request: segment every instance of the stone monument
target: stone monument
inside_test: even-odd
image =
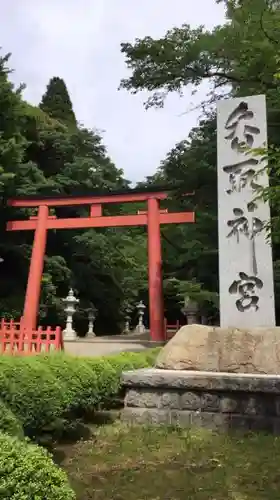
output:
[[[218,159],[217,163],[218,181],[219,275],[220,301],[220,327],[235,327],[246,328],[275,326],[275,316],[272,253],[270,241],[264,229],[266,223],[270,221],[270,205],[257,197],[259,188],[268,186],[268,177],[263,152],[256,153],[267,146],[267,132],[266,103],[264,94],[245,98],[231,99],[220,101],[217,106],[217,139]]]
[[[131,421],[202,426],[227,430],[233,428],[271,431],[280,435],[280,328],[275,327],[275,311],[271,244],[265,231],[265,225],[270,221],[270,207],[258,196],[261,188],[269,185],[263,157],[267,141],[265,95],[226,100],[218,104],[217,122],[218,160],[219,260],[220,304],[220,327],[193,324],[182,327],[160,352],[154,368],[123,373],[123,381],[126,391],[123,419]]]

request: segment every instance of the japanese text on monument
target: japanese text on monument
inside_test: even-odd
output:
[[[266,240],[265,224],[269,221],[270,215],[269,206],[257,197],[260,189],[267,184],[267,173],[263,174],[265,165],[259,152],[262,147],[266,147],[266,137],[265,96],[256,96],[248,98],[228,100],[219,104],[218,121],[218,168],[219,216],[219,245],[220,289],[221,317],[221,325],[241,326],[250,323],[250,318],[257,327],[262,321],[261,316],[266,300],[270,301],[270,309],[264,324],[273,324],[274,319],[274,304],[272,262],[271,249]],[[267,287],[269,291],[269,297],[265,299]],[[254,321],[252,314],[257,317]],[[272,320],[268,319],[269,313]]]
[[[228,195],[234,195],[234,191],[238,191],[250,186],[253,197],[258,186],[255,180],[259,163],[258,159],[254,157],[254,144],[255,136],[260,133],[260,129],[251,122],[254,120],[254,114],[249,108],[247,102],[241,102],[228,117],[225,126],[226,133],[225,138],[230,144],[231,149],[236,151],[240,157],[240,161],[234,164],[230,164],[223,167],[224,172],[229,174],[229,182],[230,186],[227,191]],[[262,230],[264,226],[264,222],[253,213],[259,208],[257,202],[247,202],[247,211],[238,206],[233,209],[233,219],[226,221],[230,230],[227,236],[228,238],[236,236],[236,242],[238,245],[241,234],[248,239],[248,250],[250,253],[252,266],[251,270],[253,277],[242,271],[239,274],[240,279],[231,283],[229,287],[229,293],[238,295],[236,302],[236,308],[241,312],[249,308],[258,309],[259,298],[256,289],[262,287],[263,283],[261,279],[256,277],[258,273],[257,260],[255,238]]]

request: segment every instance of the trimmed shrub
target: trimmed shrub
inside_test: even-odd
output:
[[[114,355],[109,356],[105,358],[108,365],[109,364],[114,373],[113,379],[106,380],[107,393],[103,393],[102,402],[102,407],[108,409],[113,408],[120,407],[123,403],[124,396],[121,384],[121,376],[122,372],[128,370],[132,370],[149,366],[144,356],[139,353],[132,353],[122,353]],[[101,374],[101,378],[105,383],[104,376],[105,375]],[[97,363],[100,364],[100,358]]]
[[[145,352],[125,352],[107,357],[107,361],[116,369],[117,373],[121,374],[124,370],[132,370],[151,366],[147,359],[147,356]]]
[[[37,357],[20,357],[16,356],[10,357],[2,356],[0,359],[0,397],[9,407],[22,424],[25,434],[30,437],[35,437],[44,430],[50,430],[64,424],[60,420],[66,410],[69,403],[65,395],[65,385],[60,381],[56,380],[55,376],[47,366],[40,363]]]
[[[101,358],[90,358],[87,360],[92,369],[94,369],[98,375],[99,385],[99,392],[101,397],[100,406],[107,408],[119,406],[123,398],[121,383],[121,375],[123,371],[132,370],[153,366],[155,360],[158,354],[159,349],[137,352],[125,352]]]
[[[24,437],[24,434],[22,426],[19,420],[2,400],[0,400],[0,432],[4,432],[10,435],[16,436],[21,439],[25,438]]]
[[[150,367],[152,367],[156,364],[155,363],[160,351],[161,351],[161,347],[158,347],[150,349],[146,351],[145,352],[145,358]]]
[[[99,405],[108,407],[108,403],[110,403],[110,399],[115,400],[119,393],[121,388],[121,372],[128,370],[132,370],[152,366],[158,354],[158,349],[154,352],[149,352],[153,350],[137,352],[126,352],[99,358],[88,358],[86,359],[88,366],[97,374],[98,383]]]
[[[81,417],[94,411],[99,408],[114,406],[120,399],[121,388],[120,379],[122,371],[152,366],[157,355],[157,350],[150,350],[137,353],[128,352],[106,357],[94,358],[87,358],[75,357],[61,353],[55,353],[31,357],[5,356],[0,357],[0,397],[22,425],[26,435],[36,439],[50,436],[58,438],[63,429],[73,423],[76,417]]]
[[[118,381],[120,385],[121,374],[123,371],[134,370],[142,368],[149,367],[153,366],[159,351],[159,349],[148,350],[150,351],[136,352],[125,352],[115,355],[108,356],[106,359],[114,368],[118,377]]]
[[[68,482],[66,474],[54,464],[49,453],[41,447],[22,441],[3,433],[0,433],[0,498],[15,500],[74,500],[76,497]]]
[[[67,409],[68,413],[76,415],[81,415],[85,412],[91,411],[98,404],[99,400],[98,381],[96,373],[91,369],[83,358],[79,358],[68,356],[63,353],[57,353],[47,356],[37,357],[37,359],[41,365],[47,367],[55,377],[57,381],[65,387],[65,393],[64,395],[67,402]]]
[[[87,365],[95,374],[97,378],[97,385],[98,397],[97,408],[102,406],[116,393],[118,386],[117,373],[115,369],[111,364],[107,358],[88,358],[84,361],[88,364]]]
[[[45,356],[36,357],[40,364],[47,366],[56,377],[57,380],[66,385],[66,398],[69,402],[68,408],[74,410],[77,414],[81,414],[95,410],[117,390],[118,385],[117,376],[117,372],[106,358],[85,358],[69,356],[62,353]]]

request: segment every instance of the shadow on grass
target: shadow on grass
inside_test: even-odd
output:
[[[119,411],[104,411],[95,412],[94,414],[89,415],[81,421],[77,420],[70,422],[66,422],[62,432],[60,433],[59,438],[55,438],[55,435],[46,435],[41,438],[39,444],[45,447],[52,453],[54,461],[59,465],[63,462],[67,454],[68,448],[79,442],[88,441],[90,438],[93,443],[94,439],[94,432],[99,426],[112,425],[119,417]]]
[[[187,500],[278,500],[280,485],[279,465],[280,457],[280,438],[261,434],[243,436],[239,434],[225,435],[215,434],[204,430],[164,428],[130,427],[115,424],[96,429],[95,435],[88,442],[81,442],[67,452],[63,464],[76,491],[78,500],[107,500],[111,498],[118,500]]]
[[[99,472],[92,474],[89,481],[74,480],[73,484],[78,496],[78,500],[91,500],[98,498],[105,500],[110,498],[132,500],[184,500],[188,499],[197,500],[278,500],[280,483],[276,486],[275,482],[261,480],[261,468],[256,471],[255,467],[246,467],[245,471],[235,466],[230,469],[223,465],[219,466],[206,458],[202,459],[200,463],[194,464],[186,462],[185,453],[175,457],[170,457],[165,463],[150,463],[127,467],[119,465],[105,473]],[[256,476],[256,472],[260,475],[258,480]]]

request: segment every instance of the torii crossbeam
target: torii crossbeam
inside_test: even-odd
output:
[[[43,270],[48,230],[58,229],[90,228],[132,226],[148,226],[148,255],[150,336],[152,341],[164,341],[164,316],[162,274],[162,265],[160,231],[161,224],[185,223],[193,223],[195,218],[194,212],[170,213],[166,210],[160,210],[160,201],[168,198],[168,192],[155,190],[146,192],[135,189],[133,190],[97,195],[69,196],[64,195],[29,197],[19,197],[8,200],[8,205],[12,207],[37,208],[38,212],[36,217],[32,217],[28,220],[20,220],[7,222],[7,231],[16,231],[31,230],[35,232],[23,314],[23,321],[27,327],[36,328],[40,297],[41,282]],[[129,202],[147,202],[147,211],[140,211],[136,214],[108,216],[102,215],[102,206],[108,204],[121,204]],[[87,204],[90,208],[89,217],[71,218],[60,218],[49,215],[50,208],[66,206],[81,206]]]

